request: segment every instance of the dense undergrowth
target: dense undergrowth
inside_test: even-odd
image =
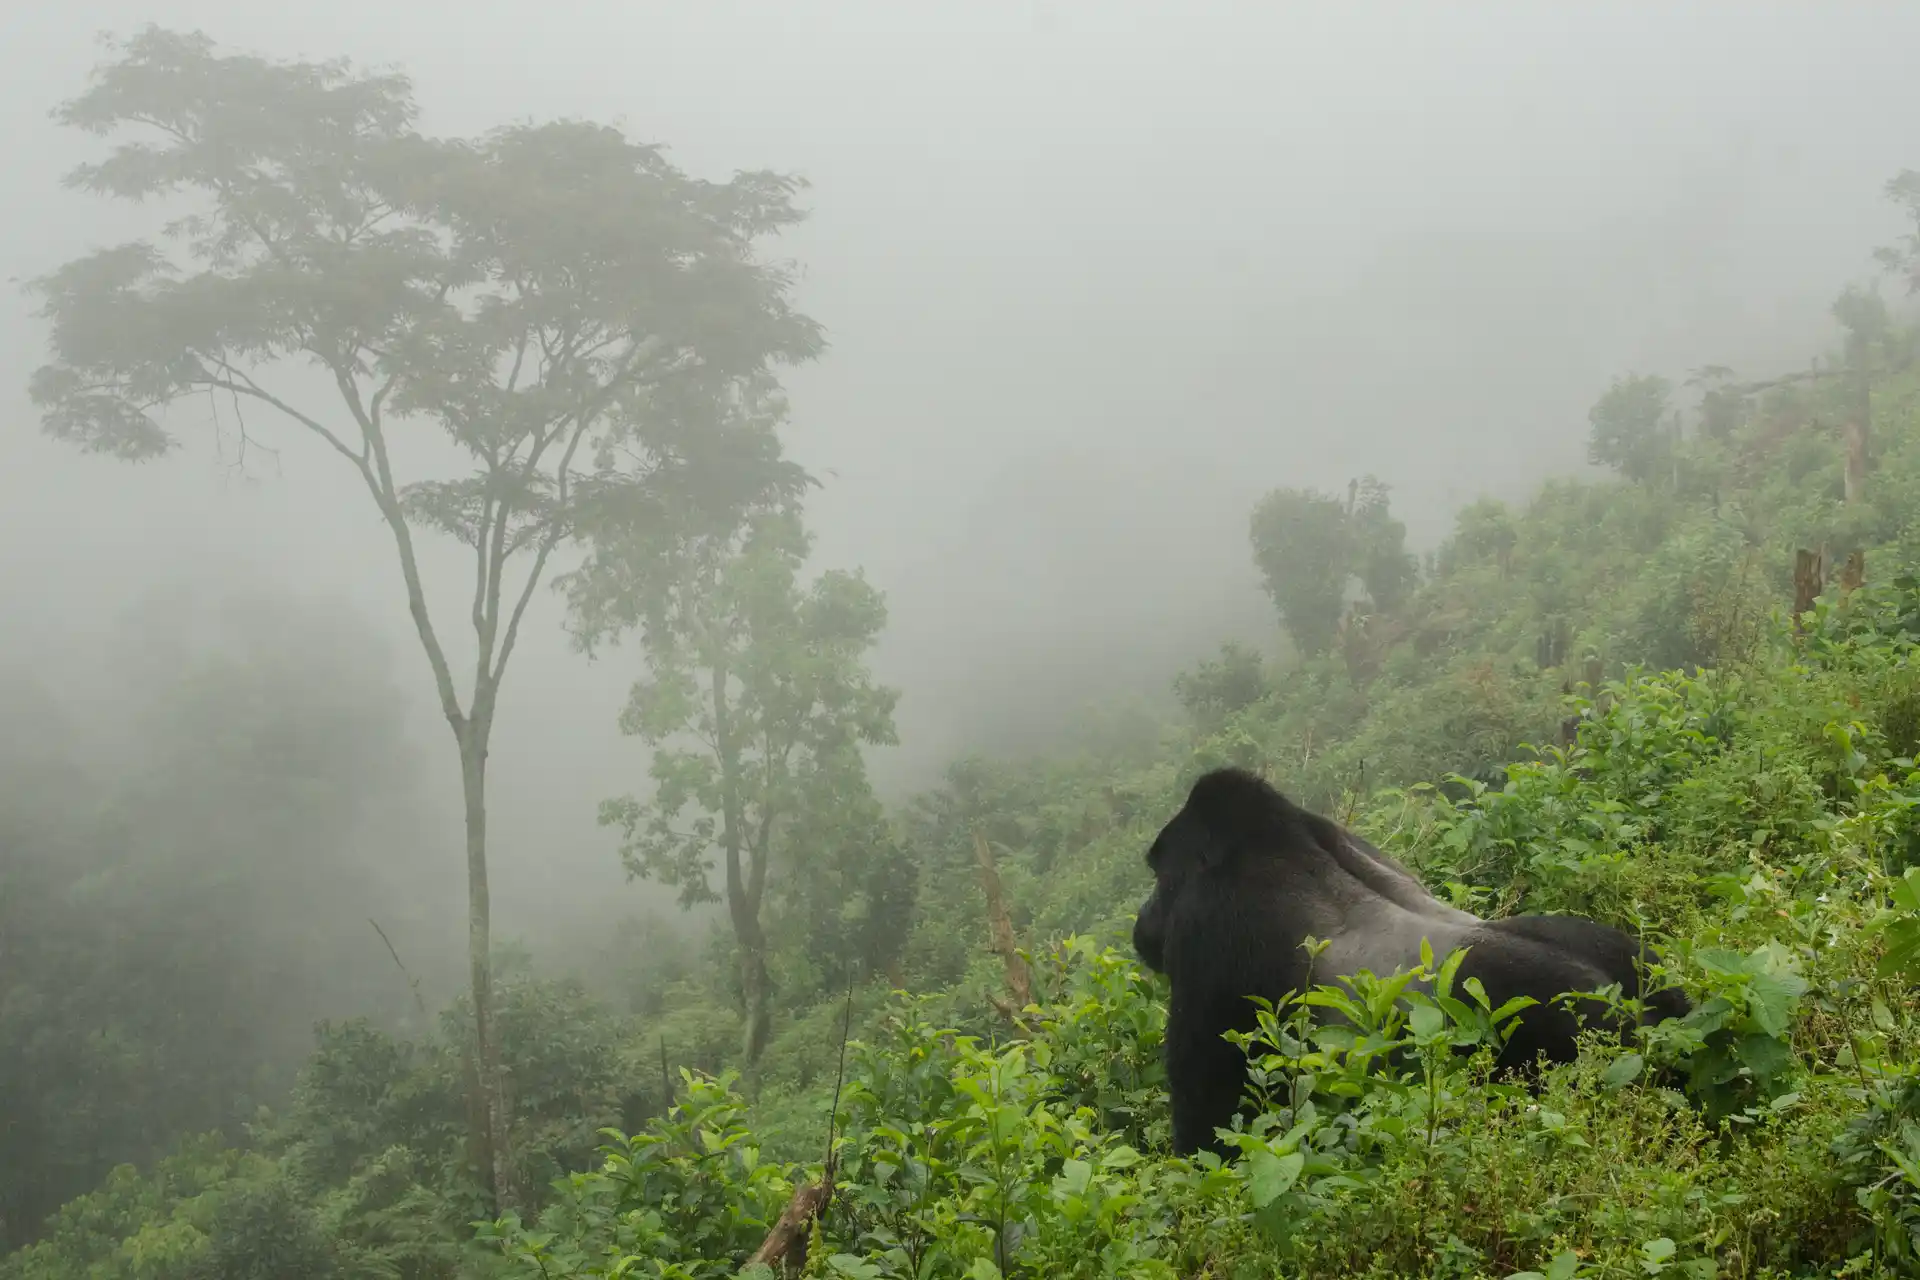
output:
[[[812,1274],[844,1276],[1895,1276],[1920,1269],[1920,771],[1920,585],[1920,441],[1910,376],[1876,384],[1873,468],[1861,493],[1846,490],[1844,446],[1820,426],[1818,384],[1760,396],[1734,425],[1686,439],[1647,475],[1548,486],[1525,508],[1476,503],[1395,609],[1350,615],[1320,655],[1273,664],[1231,647],[1178,681],[1189,722],[1050,761],[966,761],[892,820],[915,869],[913,918],[889,972],[840,990],[808,949],[820,920],[773,920],[774,1040],[750,1072],[738,1073],[739,1016],[724,933],[704,953],[669,922],[635,932],[593,990],[506,956],[497,981],[523,1214],[488,1222],[467,1165],[462,1003],[445,1010],[437,1034],[406,1041],[368,1020],[327,1024],[293,1094],[235,1140],[189,1136],[150,1168],[121,1167],[0,1264],[0,1280],[237,1280],[242,1277],[715,1276],[735,1274],[836,1137],[837,1190],[808,1250]],[[1575,911],[1644,931],[1697,1008],[1628,1045],[1596,1045],[1532,1094],[1486,1079],[1484,1052],[1499,1028],[1471,998],[1394,1004],[1387,976],[1311,997],[1346,1002],[1359,1034],[1309,1030],[1298,1006],[1276,1010],[1253,1047],[1265,1106],[1228,1164],[1167,1155],[1160,991],[1124,948],[1148,839],[1201,768],[1228,761],[1262,767],[1292,794],[1361,828],[1451,899],[1483,913]],[[1013,924],[1035,961],[1035,1002],[1013,1026],[987,1000],[1005,989],[976,877],[976,840],[995,850]],[[1825,599],[1800,629],[1783,620],[1794,547],[1864,547],[1867,587]]]
[[[1920,937],[1920,778],[1909,753],[1920,678],[1909,666],[1919,634],[1891,619],[1920,605],[1911,583],[1820,618],[1802,647],[1786,641],[1742,670],[1631,675],[1582,702],[1577,742],[1515,769],[1502,789],[1415,787],[1375,797],[1358,822],[1461,899],[1634,920],[1668,946],[1667,964],[1698,1007],[1627,1046],[1597,1044],[1535,1093],[1486,1079],[1486,1055],[1456,1057],[1453,1045],[1485,1046],[1498,1028],[1470,1001],[1394,1005],[1390,981],[1329,988],[1359,1031],[1308,1030],[1296,1009],[1276,1011],[1255,1042],[1265,1114],[1236,1139],[1238,1161],[1166,1157],[1158,994],[1128,956],[1076,936],[1047,951],[1029,1036],[960,1034],[940,1000],[900,995],[852,1054],[841,1112],[839,1196],[816,1240],[815,1273],[848,1276],[1492,1275],[1631,1276],[1896,1275],[1920,1263],[1920,1036],[1913,946]],[[679,1107],[634,1138],[618,1137],[601,1168],[573,1175],[535,1225],[507,1222],[486,1232],[530,1275],[727,1276],[760,1241],[796,1183],[819,1168],[767,1164],[731,1080],[685,1076]],[[1411,1067],[1385,1064],[1394,1047],[1411,1050]]]
[[[1282,1010],[1257,1046],[1271,1109],[1237,1141],[1244,1159],[1225,1165],[1168,1158],[1158,1048],[1163,1004],[1129,956],[1082,935],[1044,951],[1028,1037],[983,1022],[963,995],[893,996],[850,1051],[840,1113],[839,1192],[812,1254],[817,1273],[844,1276],[1033,1275],[1775,1275],[1896,1274],[1920,1260],[1920,1073],[1911,960],[1920,937],[1920,775],[1911,763],[1920,722],[1920,596],[1908,579],[1820,611],[1799,643],[1779,633],[1747,663],[1696,673],[1634,673],[1580,699],[1577,742],[1510,768],[1504,786],[1420,784],[1372,796],[1354,821],[1455,899],[1489,910],[1577,910],[1647,929],[1700,1006],[1628,1048],[1598,1046],[1534,1095],[1485,1081],[1483,1063],[1434,1051],[1486,1033],[1464,1009],[1391,1009],[1376,998],[1351,1011],[1364,1036],[1309,1035]],[[9,1276],[455,1274],[720,1276],[734,1273],[812,1167],[770,1159],[733,1076],[678,1072],[676,1107],[626,1135],[621,1081],[660,1079],[577,988],[521,977],[506,1018],[532,1179],[559,1179],[537,1222],[488,1225],[475,1246],[445,1228],[462,1187],[430,1158],[457,1148],[461,1132],[456,1059],[443,1049],[399,1044],[361,1024],[331,1028],[284,1117],[263,1126],[250,1153],[194,1142],[144,1176],[127,1169],[62,1213],[45,1241],[6,1263]],[[1221,750],[1217,734],[1164,774],[1169,784]],[[1395,1074],[1380,1059],[1396,1043],[1413,1049],[1417,1067]]]

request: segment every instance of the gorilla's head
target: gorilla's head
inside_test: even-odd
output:
[[[1181,810],[1163,827],[1147,851],[1146,861],[1156,883],[1138,912],[1133,932],[1133,946],[1144,964],[1155,972],[1166,973],[1166,941],[1170,923],[1196,895],[1192,891],[1202,886],[1219,887],[1247,858],[1276,854],[1275,837],[1292,834],[1299,811],[1267,782],[1249,771],[1227,767],[1209,772],[1194,783]]]
[[[1162,848],[1162,841],[1156,840],[1149,851],[1147,861],[1155,876],[1155,886],[1139,909],[1132,933],[1133,946],[1143,963],[1155,973],[1164,973],[1164,943],[1167,903],[1171,895],[1156,860],[1156,855]]]

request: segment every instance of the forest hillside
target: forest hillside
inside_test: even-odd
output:
[[[0,1280],[317,1280],[322,1277],[716,1277],[781,1269],[839,1277],[1897,1277],[1920,1265],[1920,327],[1869,284],[1839,295],[1833,345],[1796,370],[1628,372],[1597,393],[1586,428],[1593,475],[1548,482],[1525,504],[1472,503],[1431,553],[1410,550],[1384,485],[1360,476],[1342,493],[1275,487],[1248,514],[1245,544],[1274,607],[1274,654],[1233,646],[1174,678],[1178,723],[1090,716],[1072,754],[956,760],[940,786],[890,809],[867,786],[863,751],[892,741],[896,698],[865,669],[886,603],[858,570],[815,570],[796,469],[771,446],[775,354],[810,358],[817,336],[740,246],[791,215],[782,184],[755,174],[722,191],[630,163],[618,138],[556,125],[432,153],[407,136],[365,178],[406,183],[442,164],[445,225],[486,243],[461,270],[498,273],[499,310],[577,307],[610,329],[638,323],[601,293],[527,303],[519,260],[496,243],[562,216],[604,256],[631,250],[625,223],[538,193],[516,167],[561,156],[637,207],[669,184],[686,256],[706,255],[733,313],[688,304],[686,334],[739,357],[723,393],[681,366],[685,440],[643,415],[614,427],[651,465],[578,492],[530,481],[472,540],[483,567],[581,533],[580,565],[558,579],[583,644],[634,637],[647,663],[619,722],[653,750],[649,785],[601,810],[628,871],[717,916],[664,911],[607,941],[594,980],[555,975],[512,946],[480,951],[473,993],[429,1010],[398,948],[322,937],[285,904],[375,897],[384,870],[326,858],[406,819],[393,812],[390,699],[357,675],[349,637],[305,664],[307,700],[275,706],[285,676],[257,657],[215,666],[129,717],[145,768],[103,798],[77,744],[0,762],[0,957]],[[1486,1071],[1502,1027],[1469,1001],[1399,1000],[1405,973],[1322,989],[1350,1023],[1316,1030],[1297,1003],[1275,1010],[1251,1045],[1261,1117],[1232,1136],[1233,1160],[1170,1156],[1161,1045],[1166,993],[1126,945],[1150,841],[1203,769],[1244,764],[1403,859],[1442,897],[1485,915],[1571,911],[1642,932],[1694,1010],[1550,1072],[1534,1093]],[[211,372],[170,347],[184,314],[81,341],[89,322],[178,299],[128,264],[64,276],[59,359],[134,367],[139,388]],[[37,385],[52,421],[130,449],[162,447],[56,362]],[[481,663],[468,704],[448,695],[474,813],[498,669]],[[315,985],[341,965],[387,996],[361,1016],[301,1025]],[[454,484],[406,499],[361,463],[381,514],[460,525],[470,492]],[[1889,184],[1916,232],[1880,255],[1899,293],[1920,267],[1920,175]],[[472,444],[464,370],[408,385]],[[242,344],[294,343],[280,306],[348,307],[323,289],[321,300],[273,297]],[[261,830],[223,820],[214,800],[237,780],[273,799]],[[519,619],[497,583],[473,624],[487,645]],[[238,310],[304,276],[279,264],[220,304]],[[466,360],[461,343],[434,329],[413,358]],[[539,393],[551,405],[603,368],[589,361]],[[211,305],[224,249],[183,305]],[[617,396],[593,394],[556,418],[572,425]],[[130,165],[115,178],[136,188],[173,168]],[[630,513],[684,517],[670,539]],[[477,221],[469,199],[522,216]]]
[[[775,1007],[768,1046],[743,1077],[731,937],[690,952],[671,928],[625,941],[623,1009],[510,963],[501,1009],[528,1208],[472,1235],[476,1196],[462,1170],[457,1003],[441,1037],[402,1039],[365,1021],[325,1025],[289,1099],[227,1136],[180,1134],[158,1162],[114,1170],[0,1266],[7,1276],[732,1275],[821,1166],[836,1087],[836,1181],[810,1266],[824,1275],[1901,1275],[1920,1240],[1920,1097],[1915,956],[1920,953],[1920,582],[1920,427],[1908,372],[1871,374],[1865,475],[1849,476],[1848,377],[1808,378],[1708,403],[1682,430],[1664,383],[1624,378],[1595,404],[1595,454],[1645,449],[1609,480],[1555,482],[1518,510],[1483,501],[1461,512],[1455,536],[1421,563],[1403,551],[1381,492],[1271,495],[1249,526],[1293,654],[1274,663],[1234,648],[1178,679],[1189,722],[1148,734],[1093,730],[1078,757],[956,763],[945,786],[896,813],[844,886],[786,887],[771,925]],[[1534,1098],[1426,1050],[1470,1028],[1364,1005],[1365,1047],[1306,1036],[1281,1017],[1259,1050],[1273,1105],[1228,1166],[1169,1158],[1158,1048],[1163,996],[1124,947],[1147,841],[1201,768],[1227,761],[1259,766],[1304,801],[1351,821],[1451,898],[1485,913],[1576,910],[1661,939],[1696,1012],[1626,1048],[1598,1046]],[[1412,1074],[1385,1071],[1376,1055],[1401,1041],[1419,1051]],[[84,1112],[39,1110],[51,1148]],[[995,953],[1002,919],[1032,962]]]

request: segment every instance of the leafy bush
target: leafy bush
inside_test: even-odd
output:
[[[811,1274],[880,1277],[1025,1275],[1672,1276],[1896,1275],[1914,1256],[1920,1145],[1913,1090],[1920,871],[1905,875],[1916,773],[1861,716],[1901,660],[1889,631],[1833,611],[1796,648],[1782,635],[1767,665],[1742,672],[1633,672],[1574,698],[1575,740],[1511,766],[1500,786],[1467,779],[1383,791],[1353,821],[1455,899],[1488,911],[1581,909],[1641,929],[1663,954],[1653,973],[1687,988],[1694,1008],[1622,1045],[1598,1041],[1531,1091],[1487,1076],[1504,1017],[1447,976],[1458,957],[1437,959],[1435,995],[1410,990],[1411,974],[1357,976],[1266,1012],[1249,1043],[1256,1114],[1227,1135],[1234,1159],[1167,1154],[1159,985],[1122,951],[1073,935],[1035,956],[1035,1003],[1014,1027],[962,1029],[948,1019],[953,997],[901,994],[852,1046],[839,1110],[836,1196],[813,1234]],[[639,1139],[619,1138],[530,1230],[505,1219],[489,1235],[529,1275],[715,1275],[741,1263],[792,1187],[819,1177],[819,1165],[762,1162],[727,1078],[708,1082]],[[1138,857],[1140,830],[1119,826],[1112,841],[1113,884]],[[627,1172],[639,1150],[660,1167],[645,1179]],[[1177,779],[1158,774],[1163,805]]]
[[[281,1274],[408,1278],[734,1275],[833,1143],[835,1194],[808,1239],[807,1273],[841,1277],[1080,1276],[1786,1277],[1907,1275],[1920,1263],[1920,663],[1920,365],[1877,379],[1874,469],[1849,496],[1832,384],[1799,381],[1756,396],[1721,378],[1688,438],[1655,378],[1622,381],[1596,408],[1594,444],[1620,478],[1549,483],[1527,504],[1476,503],[1418,574],[1381,491],[1269,497],[1251,523],[1257,557],[1297,651],[1284,667],[1232,646],[1177,681],[1182,722],[1042,760],[965,760],[892,815],[864,795],[808,824],[767,901],[770,1042],[763,1059],[739,1076],[742,981],[724,925],[655,931],[617,952],[598,976],[633,1015],[614,1016],[581,987],[502,972],[500,1009],[522,1209],[472,1230],[485,1205],[463,1144],[462,1005],[415,1043],[362,1021],[328,1025],[285,1110],[254,1125],[245,1151],[195,1138],[146,1173],[122,1168],[48,1224],[41,1243],[0,1262],[0,1279]],[[1358,975],[1268,1010],[1249,1042],[1256,1112],[1227,1135],[1233,1160],[1168,1154],[1161,985],[1126,955],[1144,845],[1199,770],[1226,762],[1270,770],[1294,796],[1363,830],[1450,900],[1483,913],[1578,912],[1640,931],[1694,1008],[1619,1045],[1596,1041],[1529,1091],[1486,1074],[1502,1013],[1444,980],[1429,999],[1404,974]],[[996,857],[1010,925],[1029,945],[1035,1003],[1008,1022],[985,997],[1005,993],[978,880],[982,845]],[[1795,548],[1865,549],[1869,584],[1783,620]],[[52,1092],[38,1097],[32,1151],[56,1150]],[[50,986],[3,1009],[31,1029]]]

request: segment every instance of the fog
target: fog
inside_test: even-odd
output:
[[[1088,702],[1160,697],[1172,672],[1231,635],[1264,642],[1273,628],[1245,547],[1247,509],[1277,484],[1335,487],[1368,470],[1388,481],[1416,544],[1430,546],[1469,497],[1523,494],[1544,476],[1581,467],[1585,408],[1613,373],[1797,362],[1826,337],[1825,304],[1894,227],[1880,184],[1920,158],[1920,87],[1908,68],[1920,8],[1864,5],[1336,6],[1003,0],[503,4],[353,0],[286,10],[222,0],[9,4],[0,18],[0,105],[9,141],[1,275],[27,280],[96,245],[153,231],[157,215],[63,191],[60,174],[96,152],[46,115],[85,84],[98,32],[158,21],[268,56],[346,57],[409,71],[433,132],[564,115],[620,122],[702,177],[763,166],[804,174],[811,219],[776,245],[806,266],[799,304],[828,328],[825,359],[791,375],[791,451],[825,481],[809,505],[822,565],[863,565],[891,603],[877,670],[903,690],[899,747],[874,760],[889,793],[930,784],[958,751],[1046,747]],[[387,538],[352,475],[285,432],[238,467],[203,426],[180,457],[137,469],[44,441],[23,391],[45,343],[31,300],[11,290],[0,310],[1,664],[97,727],[113,725],[105,668],[121,659],[130,613],[158,599],[285,599],[363,617],[393,654],[369,679],[406,689],[426,810],[444,814],[445,913],[459,921],[457,766],[409,625]],[[646,758],[613,725],[635,659],[618,649],[592,663],[569,651],[554,598],[542,597],[511,671],[491,765],[499,930],[540,941],[594,933],[651,891],[624,884],[595,803],[642,783]]]

